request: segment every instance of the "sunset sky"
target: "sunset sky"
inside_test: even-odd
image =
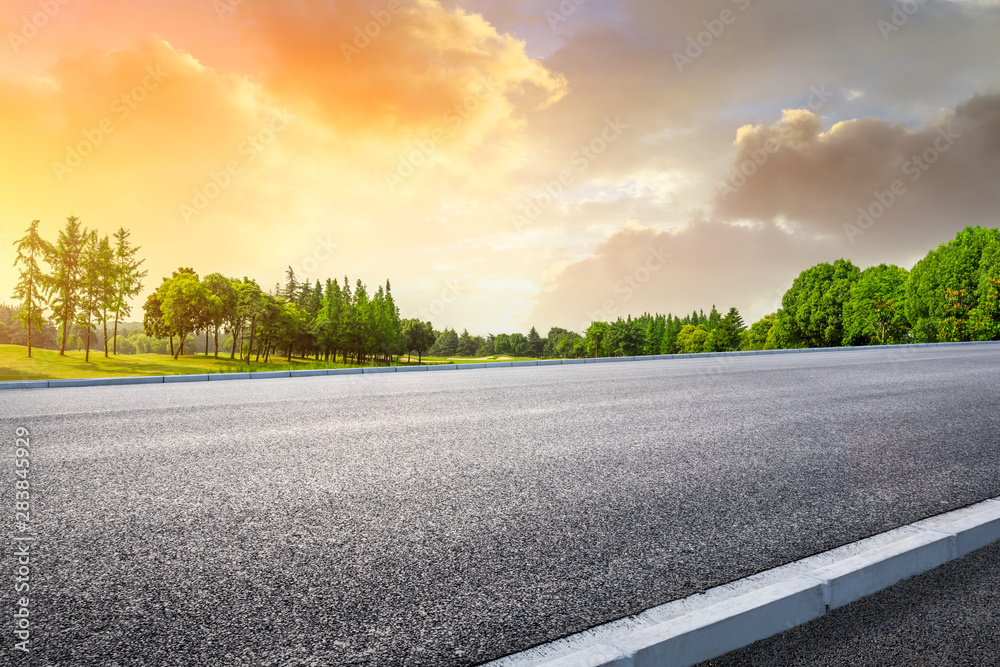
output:
[[[993,0],[860,1],[744,0],[686,2],[607,0],[338,1],[330,0],[4,0],[0,7],[0,246],[0,299],[9,301],[16,277],[11,244],[35,218],[50,240],[71,214],[108,235],[121,225],[130,229],[150,272],[142,297],[178,266],[253,278],[270,290],[291,264],[302,279],[359,278],[372,285],[389,278],[402,314],[477,334],[584,327],[593,318],[738,306],[748,322],[774,310],[799,270],[844,256],[863,267],[887,261],[907,267],[966,225],[1000,223],[1000,2]]]

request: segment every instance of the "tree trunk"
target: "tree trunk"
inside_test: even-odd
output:
[[[113,354],[117,354],[117,331],[119,318],[119,314],[117,311],[116,314],[114,328],[114,335],[113,350]]]
[[[60,355],[63,356],[65,355],[65,350],[67,341],[68,333],[68,309],[64,309],[63,318],[63,328]]]
[[[175,353],[173,357],[175,361],[178,359],[183,349],[183,345],[185,341],[186,337],[186,333],[181,335],[180,336],[179,343]]]
[[[31,331],[33,325],[29,324],[27,337],[28,347],[28,357],[31,358],[32,356],[32,348]]]
[[[91,336],[91,324],[88,319],[87,326],[86,344],[85,359],[85,363],[89,363],[90,340]]]
[[[218,344],[219,326],[216,326],[214,334],[214,347],[215,345],[214,354],[214,358],[218,360]]]
[[[105,309],[104,314],[103,322],[104,344],[104,350],[105,358],[108,358],[108,350],[107,327],[107,313]]]
[[[173,334],[171,333],[169,337],[170,345],[170,354],[175,358],[176,358],[175,354],[175,350],[173,342]]]

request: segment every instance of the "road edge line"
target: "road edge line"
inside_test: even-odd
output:
[[[481,667],[688,667],[720,656],[823,616],[827,613],[1000,540],[1000,498],[993,498],[953,511],[928,518],[675,601],[555,641],[486,663]]]

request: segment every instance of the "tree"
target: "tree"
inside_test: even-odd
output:
[[[456,351],[457,355],[463,357],[471,357],[475,355],[477,347],[475,339],[469,334],[467,329],[464,329],[462,334],[458,339]]]
[[[154,292],[148,295],[143,307],[144,312],[143,325],[144,333],[151,339],[156,340],[166,338],[168,334],[163,318],[161,307],[162,303],[157,292]]]
[[[715,329],[710,331],[711,335],[706,342],[705,351],[733,351],[739,349],[742,337],[746,328],[738,309],[734,307],[729,309],[725,316],[721,316]]]
[[[182,352],[186,338],[203,320],[205,311],[213,307],[218,299],[201,284],[196,274],[181,272],[169,280],[163,283],[157,291],[161,304],[161,310],[164,324],[169,331],[178,336],[179,340],[174,356],[175,361]]]
[[[867,345],[873,343],[880,345],[903,343],[906,339],[910,328],[905,313],[905,288],[908,278],[908,271],[898,266],[882,264],[864,270],[856,283],[852,286],[849,299],[844,305],[844,324],[843,345]]]
[[[402,332],[404,346],[408,353],[415,351],[418,353],[418,363],[422,363],[422,355],[430,349],[435,341],[432,323],[428,322],[421,323],[418,319],[412,319],[404,321]]]
[[[503,333],[496,336],[494,342],[494,352],[498,355],[506,355],[511,354],[513,350],[510,341],[510,337],[506,334]]]
[[[586,332],[586,352],[588,356],[594,357],[609,356],[605,349],[605,339],[607,332],[607,324],[603,322],[592,322]]]
[[[207,313],[206,325],[214,331],[214,357],[218,359],[219,341],[219,331],[227,322],[231,322],[234,318],[238,303],[238,295],[231,279],[218,273],[213,273],[203,277],[202,282],[206,290],[216,298]],[[207,339],[206,341],[206,356],[207,354]]]
[[[532,326],[527,337],[528,349],[528,356],[537,358],[543,356],[544,347],[546,341],[540,337],[535,327]]]
[[[114,233],[115,245],[115,292],[113,304],[114,318],[114,329],[115,345],[112,352],[117,355],[117,332],[120,319],[127,317],[131,314],[130,300],[139,294],[143,286],[142,279],[146,277],[148,272],[139,268],[146,261],[135,258],[141,247],[132,247],[129,241],[130,233],[122,226]]]
[[[82,276],[81,256],[88,234],[74,215],[67,219],[66,226],[59,233],[58,238],[49,262],[53,270],[49,278],[48,290],[51,295],[50,308],[61,324],[61,338],[60,355],[65,355],[69,328],[74,322],[76,313]]]
[[[108,359],[109,351],[108,330],[107,326],[109,311],[114,312],[117,299],[117,269],[115,261],[115,254],[108,237],[104,236],[100,242],[96,257],[97,265],[97,279],[99,284],[98,297],[98,306],[100,310],[100,321],[103,327],[104,356]]]
[[[997,260],[1000,243],[1000,230],[977,227],[967,227],[956,235],[954,239],[932,251],[915,265],[909,275],[905,289],[905,317],[912,327],[915,342],[937,342],[942,334],[965,340],[974,333],[964,321],[977,308],[980,289],[989,282],[990,273]],[[987,295],[989,287],[983,287]]]
[[[766,349],[767,338],[771,329],[778,317],[776,313],[772,313],[765,316],[760,320],[753,324],[742,339],[740,350],[762,350]]]
[[[89,363],[89,355],[91,344],[91,335],[94,323],[102,323],[106,306],[105,291],[107,286],[106,275],[110,270],[111,250],[106,238],[100,242],[96,231],[90,231],[80,259],[82,274],[79,284],[79,296],[75,322],[85,333],[85,362]]]
[[[432,356],[451,357],[456,355],[458,343],[458,334],[452,329],[445,329],[435,342],[434,347],[436,351],[432,349]]]
[[[782,349],[791,349],[802,348],[806,346],[802,339],[793,319],[784,315],[783,311],[779,309],[775,315],[775,319],[772,325],[768,331],[764,347],[765,350]]]
[[[700,353],[705,351],[705,345],[708,340],[710,334],[706,324],[698,324],[697,326],[689,324],[682,328],[677,337],[677,345],[679,353],[690,354]]]
[[[610,356],[634,356],[641,354],[644,344],[644,332],[638,323],[630,318],[626,320],[619,319],[615,322],[607,325],[604,343],[604,348]]]
[[[784,327],[795,339],[800,339],[810,347],[833,347],[841,345],[844,337],[843,326],[844,304],[850,299],[850,290],[860,277],[860,270],[849,261],[838,258],[833,264],[822,263],[804,271],[797,277],[782,299]]]
[[[41,238],[38,232],[39,220],[34,220],[26,231],[25,236],[14,242],[18,254],[13,265],[23,264],[12,298],[17,299],[21,305],[16,318],[21,321],[22,327],[27,333],[27,345],[28,357],[32,357],[32,330],[36,329],[40,334],[43,330],[44,322],[43,314],[46,301],[46,287],[49,283],[49,278],[41,269],[39,261],[54,254],[54,248],[50,243]]]

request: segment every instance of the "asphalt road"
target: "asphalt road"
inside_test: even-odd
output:
[[[0,660],[18,664],[129,665],[473,665],[935,514],[1000,495],[1000,347],[971,346],[360,376],[0,392],[0,420],[8,442],[0,505],[13,508],[13,432],[20,425],[32,431],[32,531],[32,649],[27,659],[2,647]],[[3,551],[3,572],[14,571],[13,549]],[[4,610],[14,607],[10,584],[0,594]]]
[[[833,612],[812,622],[705,663],[700,667],[820,667],[846,665],[881,667],[886,665],[970,667],[996,667],[1000,662],[1000,542],[985,548]]]

